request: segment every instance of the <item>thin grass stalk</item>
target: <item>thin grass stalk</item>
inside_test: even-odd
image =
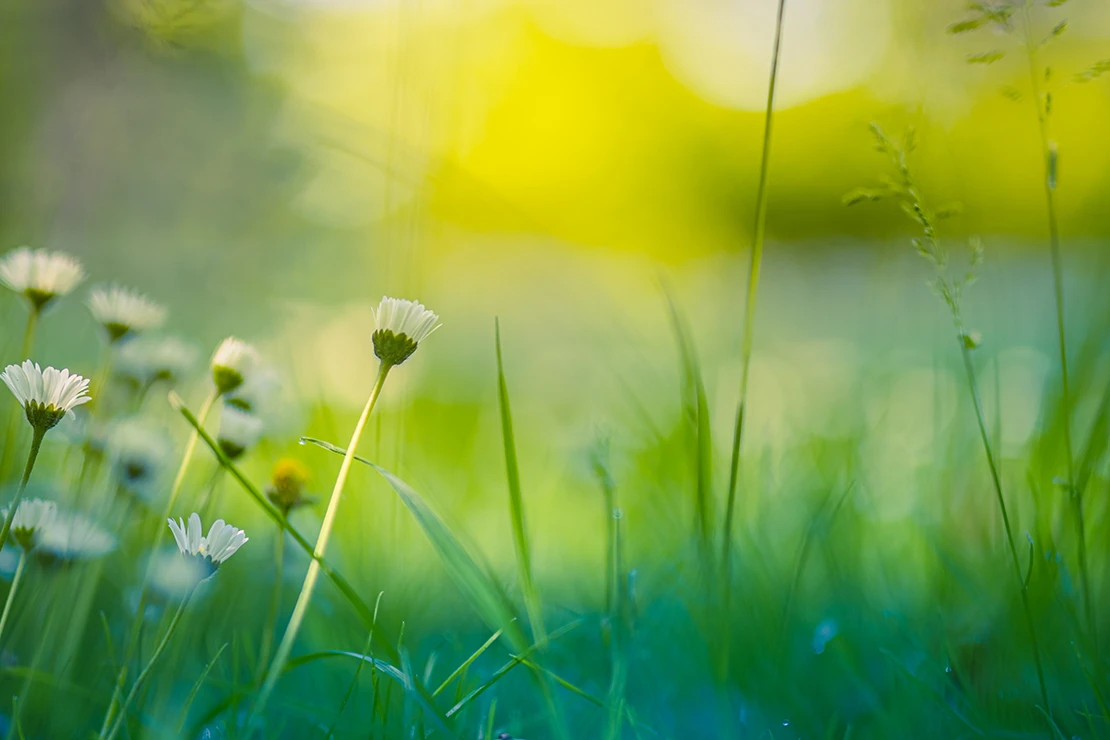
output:
[[[1058,221],[1055,199],[1056,177],[1056,153],[1049,139],[1045,102],[1042,97],[1035,42],[1033,36],[1030,8],[1027,3],[1023,15],[1027,56],[1033,101],[1037,116],[1039,140],[1044,168],[1043,184],[1049,233],[1049,247],[1053,278],[1054,299],[1061,379],[1062,434],[1065,456],[1068,491],[1072,504],[1076,527],[1079,573],[1087,626],[1097,650],[1097,631],[1091,594],[1082,492],[1076,488],[1071,430],[1071,402],[1065,321],[1065,301],[1063,279],[1063,269]]]
[[[2,614],[0,617],[0,637],[1,639],[9,617],[16,593],[24,571],[27,559],[27,553],[26,549],[21,549],[21,553],[13,578],[12,584],[6,598]]]
[[[263,681],[270,657],[283,588],[284,566],[285,532],[279,527],[274,547],[275,565],[274,583],[263,629],[259,653],[258,666],[256,672],[256,682],[260,684]]]
[[[524,520],[523,499],[513,430],[509,395],[503,365],[499,320],[495,318],[495,337],[498,379],[498,395],[508,483],[513,538],[519,577],[523,596],[532,632],[533,641],[541,652],[545,649],[548,638],[543,624],[541,603],[533,581],[530,550]],[[562,740],[569,736],[549,681],[542,671],[534,670],[534,674],[544,699],[553,733]]]
[[[1018,554],[1014,542],[1011,524],[1004,496],[1001,478],[987,428],[981,398],[969,348],[957,313],[957,341],[959,345],[982,443],[987,460],[997,501],[1003,522],[1006,539],[1029,633],[1044,711],[1051,719],[1051,710],[1044,673],[1039,643],[1028,594],[1028,585],[1023,575]]]
[[[741,445],[744,426],[754,333],[754,322],[765,235],[768,195],[769,168],[773,123],[774,100],[779,67],[786,0],[779,0],[777,13],[765,116],[760,172],[756,198],[756,210],[745,304],[745,314],[741,353],[741,383],[732,446],[722,548],[722,557],[724,565],[726,606],[731,588],[728,579],[733,524],[738,483]]]
[[[391,365],[382,362],[373,388],[354,430],[336,480],[313,552],[314,556],[310,564],[297,601],[260,692],[250,713],[247,728],[247,736],[253,735],[254,727],[252,719],[262,712],[287,661],[311,600],[320,571],[320,560],[325,554],[337,513],[338,507],[360,438],[383,387]]]
[[[533,580],[531,556],[524,519],[522,487],[520,480],[518,459],[516,454],[509,395],[503,365],[499,320],[495,319],[495,336],[498,378],[498,396],[509,493],[510,512],[513,541],[516,554],[517,572],[535,644],[542,645],[546,640],[541,608]]]
[[[162,639],[139,675],[121,706],[114,725],[104,740],[112,740],[117,735],[127,716],[127,711],[165,650],[181,619],[188,604],[196,590],[197,586],[193,586],[181,601]]]
[[[135,616],[129,631],[129,636],[121,659],[120,668],[113,694],[103,720],[99,735],[102,738],[108,730],[121,697],[127,677],[130,662],[139,646],[143,616],[146,607],[147,591],[153,568],[153,560],[150,560],[145,569]],[[203,425],[219,396],[219,391],[214,387],[199,409],[197,418],[198,426],[190,435],[161,517],[156,524],[159,528],[153,534],[154,543],[158,541],[161,528],[171,516],[199,439],[199,428]]]

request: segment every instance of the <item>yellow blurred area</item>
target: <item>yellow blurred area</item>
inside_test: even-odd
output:
[[[276,136],[309,156],[314,166],[296,201],[309,217],[347,228],[364,227],[388,214],[401,224],[393,237],[419,241],[427,236],[420,226],[442,220],[482,232],[538,232],[587,246],[642,250],[664,258],[746,249],[761,139],[775,2],[768,0],[660,0],[649,2],[441,0],[434,2],[260,2],[246,7],[241,22],[246,56],[254,72],[279,83],[288,94]],[[1020,48],[990,66],[965,64],[966,55],[1014,43],[990,31],[974,38],[948,36],[944,29],[964,12],[958,1],[923,4],[867,0],[796,0],[788,4],[772,165],[769,231],[774,238],[877,235],[902,227],[896,216],[844,211],[842,193],[871,181],[882,160],[871,154],[866,126],[875,119],[894,131],[914,124],[923,134],[918,166],[926,188],[936,199],[961,201],[968,215],[955,229],[1039,238],[1045,230],[1036,126],[1027,68]],[[1105,80],[1080,85],[1073,76],[1106,53],[1110,14],[1103,4],[1076,2],[1066,8],[1075,29],[1041,55],[1054,68],[1051,135],[1060,145],[1060,206],[1065,236],[1090,236],[1106,226],[1103,203],[1110,153],[1102,122],[1110,120],[1110,94]],[[1005,86],[1021,94],[1013,101],[998,91]],[[1039,9],[1045,24],[1057,17]]]

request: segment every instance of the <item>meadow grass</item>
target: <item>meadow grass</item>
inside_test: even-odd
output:
[[[582,459],[545,471],[536,458],[556,450],[556,433],[536,423],[543,392],[510,397],[514,343],[502,340],[502,320],[494,319],[493,339],[475,340],[489,359],[484,401],[452,405],[385,381],[444,355],[419,352],[439,317],[407,303],[381,303],[367,337],[381,363],[349,382],[373,386],[349,436],[339,421],[350,409],[305,395],[315,406],[296,433],[268,427],[261,443],[242,444],[212,418],[240,413],[267,420],[268,405],[282,402],[263,379],[266,360],[251,347],[223,344],[205,372],[130,377],[122,351],[141,329],[106,320],[91,407],[53,431],[6,398],[0,572],[12,574],[0,622],[0,704],[6,737],[744,738],[1110,737],[1109,665],[1097,638],[1106,587],[1110,316],[1097,283],[1077,330],[1065,326],[1065,276],[1055,198],[1055,153],[1029,5],[976,5],[957,31],[991,24],[1007,29],[1020,10],[1042,149],[1055,312],[1055,369],[1020,390],[1041,399],[1035,419],[1015,443],[1011,418],[1030,410],[1007,389],[1013,348],[971,329],[990,309],[969,287],[990,274],[977,239],[959,269],[942,232],[950,208],[933,208],[911,170],[914,136],[897,141],[872,128],[894,174],[848,196],[849,202],[893,199],[921,233],[912,241],[952,322],[942,351],[923,339],[925,358],[884,364],[877,354],[854,369],[838,398],[809,394],[801,421],[788,435],[749,412],[791,415],[789,400],[759,396],[755,319],[766,232],[776,78],[786,2],[778,3],[737,377],[716,381],[721,328],[690,320],[684,298],[670,286],[660,301],[673,345],[661,353],[677,370],[636,400],[626,426],[586,435],[574,428]],[[170,427],[180,444],[170,462],[141,446],[124,449],[114,425],[127,416]],[[170,546],[166,520],[199,510],[206,525],[224,515],[245,529]],[[17,518],[21,499],[57,500],[59,515],[33,527]],[[35,331],[53,319],[31,300],[18,360],[37,355]],[[313,485],[331,486],[324,508],[290,458],[319,471]],[[648,375],[652,368],[602,367],[618,384],[622,375]],[[505,337],[525,331],[528,315],[506,316]],[[553,509],[534,491],[555,486],[561,500]],[[973,55],[973,63],[998,62],[995,50]],[[362,436],[374,436],[374,454],[359,453]],[[591,408],[574,408],[575,420],[594,416]]]

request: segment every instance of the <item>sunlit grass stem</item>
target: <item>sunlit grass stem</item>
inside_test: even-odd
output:
[[[0,638],[2,638],[10,613],[18,587],[25,569],[27,558],[27,550],[21,549],[20,557],[14,574],[12,583],[8,594],[6,598],[2,614],[0,617]]]
[[[263,710],[288,659],[311,600],[320,571],[320,559],[324,556],[331,534],[340,501],[361,436],[372,411],[379,397],[387,376],[392,366],[382,361],[375,383],[353,432],[335,482],[314,550],[314,557],[310,563],[295,606],[281,641],[251,712],[251,718],[258,716]],[[254,729],[254,722],[248,718],[248,736]]]
[[[1065,457],[1068,495],[1072,503],[1077,534],[1078,568],[1087,625],[1097,650],[1097,632],[1093,604],[1091,596],[1082,492],[1076,486],[1071,430],[1071,400],[1066,338],[1063,269],[1058,221],[1055,200],[1055,152],[1049,139],[1046,104],[1042,96],[1037,56],[1037,45],[1034,41],[1030,7],[1026,4],[1023,14],[1025,41],[1033,101],[1037,116],[1039,140],[1044,170],[1043,182],[1049,234],[1049,247],[1053,278],[1054,298],[1061,378],[1062,436]]]
[[[759,180],[756,197],[756,210],[745,304],[745,313],[741,352],[741,382],[732,445],[722,548],[725,574],[727,578],[732,539],[732,531],[739,474],[739,465],[749,383],[754,333],[754,323],[766,227],[770,154],[772,138],[774,102],[781,51],[784,15],[786,0],[779,0],[777,12],[765,116]],[[726,598],[729,587],[726,579]]]

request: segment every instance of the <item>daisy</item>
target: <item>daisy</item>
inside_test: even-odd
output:
[[[84,271],[80,263],[66,254],[44,250],[32,250],[27,247],[21,247],[8,253],[0,262],[0,281],[27,299],[35,312],[41,311],[55,298],[69,293],[84,277]]]
[[[234,460],[241,456],[250,448],[257,444],[262,435],[263,425],[260,419],[254,415],[246,412],[235,406],[225,405],[221,415],[219,431],[217,435],[217,441],[221,449],[228,458]]]
[[[26,551],[30,551],[35,547],[42,532],[50,527],[56,518],[56,503],[39,499],[22,500],[16,508],[10,529],[11,535],[20,546]],[[0,514],[3,518],[7,518],[10,509],[5,508]]]
[[[88,305],[94,318],[107,332],[110,343],[114,343],[128,335],[158,327],[164,322],[166,315],[166,308],[150,300],[147,296],[128,288],[113,285],[106,288],[95,288],[91,293]]]
[[[198,513],[192,513],[187,524],[182,520],[168,519],[169,526],[174,536],[178,548],[182,555],[208,559],[215,568],[231,557],[248,539],[243,531],[225,523],[223,519],[218,519],[212,524],[206,537],[201,535],[202,524]]]
[[[278,372],[268,365],[262,365],[255,368],[239,387],[224,396],[225,403],[246,412],[259,413],[260,409],[265,409],[276,394],[281,384]]]
[[[71,374],[68,369],[58,370],[50,366],[44,370],[30,360],[25,360],[21,366],[10,365],[0,374],[0,378],[9,388],[24,408],[27,419],[36,430],[46,431],[53,427],[66,415],[73,415],[72,409],[91,400],[88,391],[89,380],[79,375]]]
[[[197,353],[195,347],[173,337],[151,338],[141,337],[121,345],[115,362],[116,372],[121,376],[131,381],[142,390],[157,382],[175,383],[185,374],[196,361]]]
[[[438,316],[417,302],[401,299],[383,297],[378,308],[374,311],[375,329],[372,338],[376,354],[383,363],[391,366],[403,363],[417,348],[419,344],[438,327]]]
[[[113,551],[117,545],[116,538],[98,525],[80,514],[58,512],[49,527],[44,527],[39,535],[36,551],[40,558],[50,561],[71,562],[99,558]]]
[[[283,458],[276,463],[271,478],[271,484],[266,491],[267,497],[283,515],[287,517],[292,508],[311,503],[316,499],[304,495],[304,490],[308,480],[309,472],[303,464],[296,460],[288,458]]]
[[[152,492],[161,478],[166,461],[171,453],[171,445],[165,433],[137,419],[127,419],[114,423],[108,438],[108,449],[112,463],[112,475],[122,489],[143,496]]]
[[[222,394],[226,394],[240,387],[258,364],[260,359],[256,350],[250,345],[234,337],[228,337],[218,347],[211,361],[211,368],[214,382],[218,391]]]

